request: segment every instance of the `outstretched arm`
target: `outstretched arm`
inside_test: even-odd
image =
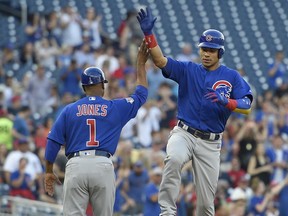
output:
[[[147,83],[147,79],[145,65],[148,59],[149,55],[149,51],[145,43],[145,40],[143,40],[139,48],[137,58],[137,85],[141,85],[147,88],[148,84]]]
[[[146,43],[150,51],[151,56],[154,63],[157,67],[161,68],[165,67],[167,63],[167,59],[163,54],[161,49],[157,42],[156,38],[152,31],[155,22],[157,18],[152,16],[151,12],[149,8],[146,8],[146,13],[142,8],[138,13],[137,18],[143,33],[144,33]]]

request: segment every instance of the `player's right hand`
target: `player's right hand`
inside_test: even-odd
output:
[[[152,34],[152,30],[154,26],[155,20],[156,22],[157,17],[153,17],[151,13],[151,12],[147,6],[145,13],[144,9],[140,9],[139,13],[138,11],[137,19],[140,25],[141,29],[145,36],[146,35],[150,35]]]
[[[219,103],[224,106],[226,106],[228,103],[228,99],[226,97],[215,90],[211,88],[207,88],[208,92],[208,93],[204,95],[205,98],[212,101],[213,103],[215,102]]]
[[[46,173],[45,176],[44,182],[45,192],[49,193],[48,194],[48,195],[53,196],[54,192],[54,185],[56,181],[58,184],[62,184],[61,183],[57,176],[53,173]]]

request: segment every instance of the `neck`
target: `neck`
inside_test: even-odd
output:
[[[213,65],[206,67],[204,64],[203,67],[208,71],[213,71],[219,68],[220,67],[220,63],[218,63],[220,62],[216,63]]]

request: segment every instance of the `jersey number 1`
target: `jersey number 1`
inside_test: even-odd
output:
[[[89,141],[86,142],[86,146],[91,147],[98,147],[99,145],[99,141],[96,140],[96,120],[94,119],[87,119],[86,122],[89,127]]]

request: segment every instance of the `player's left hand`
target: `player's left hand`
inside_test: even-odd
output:
[[[211,88],[207,88],[208,92],[208,93],[204,95],[205,98],[212,101],[213,103],[215,102],[219,103],[224,106],[226,106],[228,103],[228,99],[226,97],[215,90]]]
[[[58,184],[62,184],[61,183],[57,176],[53,173],[46,173],[45,176],[44,184],[45,190],[50,196],[53,196],[54,192],[54,185],[56,181]]]
[[[140,25],[141,29],[145,36],[146,35],[150,35],[152,34],[152,30],[154,26],[155,20],[156,22],[157,17],[153,17],[151,13],[150,8],[149,10],[147,6],[145,13],[144,9],[140,9],[139,13],[138,11],[137,19]]]

